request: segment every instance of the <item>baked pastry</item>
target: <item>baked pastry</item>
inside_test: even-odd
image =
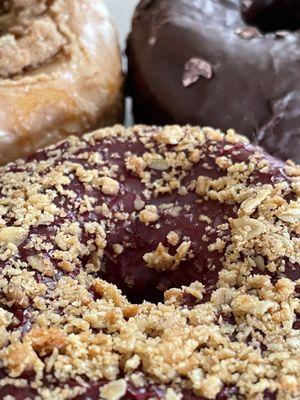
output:
[[[90,129],[108,125],[120,121],[122,114],[122,79],[120,54],[115,31],[105,6],[102,0],[7,0],[1,2],[0,11],[1,36],[0,41],[0,164],[31,154],[39,148],[56,142],[71,134],[79,134]]]
[[[255,1],[227,0],[142,0],[137,7],[133,20],[127,51],[129,62],[128,89],[133,98],[134,114],[136,122],[160,124],[172,123],[215,126],[225,129],[232,128],[247,135],[252,142],[262,145],[268,152],[285,160],[290,159],[300,163],[300,29],[300,12],[298,0],[259,0]]]
[[[283,29],[284,31],[287,27],[291,30],[296,30],[300,28],[300,4],[298,0],[242,0],[242,12],[244,18],[248,24],[258,26],[262,31],[267,32]]]
[[[0,245],[0,295],[0,399],[114,400],[122,399],[151,400],[256,399],[281,400],[298,399],[300,395],[299,318],[300,240],[300,169],[291,162],[286,164],[268,155],[231,130],[224,134],[214,129],[171,126],[163,128],[140,126],[129,129],[118,126],[89,134],[80,139],[74,136],[25,160],[0,168]]]

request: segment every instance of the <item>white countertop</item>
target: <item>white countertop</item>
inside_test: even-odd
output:
[[[131,18],[135,7],[139,0],[106,0],[107,5],[110,10],[113,21],[114,20],[118,30],[122,48],[124,50],[125,43],[127,35],[130,29],[131,23]]]
[[[122,53],[124,54],[126,43],[126,39],[131,27],[131,21],[134,10],[138,0],[106,0],[106,3],[110,11],[112,19],[115,23],[118,30],[121,46]],[[133,124],[133,118],[131,110],[132,108],[132,103],[130,98],[126,98],[125,105],[125,119],[124,123],[127,127]],[[124,65],[124,71],[126,71],[127,66],[127,62],[125,57],[123,57]]]

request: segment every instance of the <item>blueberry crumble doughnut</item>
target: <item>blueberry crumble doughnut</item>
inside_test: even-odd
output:
[[[209,128],[136,126],[131,129],[116,126],[79,137],[71,137],[28,158],[0,168],[0,398],[7,400],[39,399],[76,400],[164,399],[169,400],[249,400],[283,400],[300,399],[300,306],[299,297],[300,273],[300,168],[292,162],[285,163],[269,155],[229,129],[226,133]]]
[[[284,160],[291,159],[299,163],[300,158],[300,0],[141,0],[136,8],[128,41],[127,51],[129,62],[128,93],[133,97],[134,115],[137,123],[168,124],[172,123],[216,126],[225,130],[231,128],[248,136],[251,141],[262,146],[270,153]]]
[[[107,10],[102,0],[5,0],[0,2],[0,164],[34,153],[37,149],[59,141],[71,134],[80,134],[89,130],[119,122],[122,115],[122,79],[120,53],[115,30]]]

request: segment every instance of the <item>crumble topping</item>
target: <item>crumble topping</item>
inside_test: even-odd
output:
[[[118,400],[122,398],[126,393],[127,384],[125,380],[126,379],[121,379],[109,383],[103,386],[101,390],[100,391],[100,398],[104,399],[105,400]]]
[[[16,246],[20,245],[27,237],[28,233],[28,231],[21,227],[10,226],[6,227],[5,227],[0,230],[0,242],[2,246],[5,245],[12,244]]]
[[[149,268],[154,268],[161,271],[168,270],[173,270],[177,268],[182,260],[185,260],[189,249],[191,245],[191,242],[182,242],[179,247],[178,247],[174,256],[170,255],[167,248],[160,243],[154,252],[150,253],[146,253],[143,257],[147,264]]]
[[[151,222],[156,222],[159,218],[157,207],[153,205],[149,205],[151,206],[146,206],[145,209],[140,212],[139,217],[140,221],[146,224],[150,223]]]
[[[0,391],[11,385],[17,388],[31,388],[39,399],[72,399],[84,394],[90,382],[98,386],[98,399],[115,400],[125,398],[129,387],[146,389],[153,385],[158,386],[167,400],[184,399],[183,391],[214,400],[225,387],[236,387],[239,395],[246,399],[263,399],[264,392],[277,393],[277,399],[297,399],[300,395],[299,277],[300,245],[299,167],[291,163],[275,165],[261,150],[249,145],[231,130],[224,134],[211,128],[171,127],[160,128],[137,126],[129,130],[118,126],[89,134],[80,139],[74,137],[38,153],[28,162],[18,161],[0,169],[0,373]],[[155,277],[198,276],[185,284],[165,288],[161,280],[150,290],[163,292],[161,301],[151,302],[146,298],[138,304],[131,300],[130,293],[139,289],[139,282],[131,275],[140,238],[144,236],[141,271]],[[118,277],[124,257],[128,257],[128,275],[120,279],[122,290],[108,280]],[[246,156],[242,151],[248,145]]]
[[[170,244],[174,246],[176,246],[178,243],[180,239],[180,237],[177,232],[171,231],[170,231],[167,236],[167,239],[169,243]]]

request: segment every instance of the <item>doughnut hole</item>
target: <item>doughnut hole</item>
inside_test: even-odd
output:
[[[297,0],[242,0],[242,15],[247,24],[253,25],[257,27],[262,31],[266,33],[282,30],[294,31],[300,28],[300,2]]]
[[[209,250],[209,245],[215,243],[219,235],[217,227],[226,222],[227,218],[232,215],[231,207],[225,204],[221,205],[217,202],[210,201],[197,204],[192,193],[180,200],[173,209],[167,209],[161,212],[157,222],[146,224],[137,219],[132,224],[115,226],[108,238],[109,244],[102,264],[106,267],[100,276],[109,282],[116,284],[128,298],[131,302],[140,303],[145,300],[157,303],[164,299],[164,292],[171,288],[179,288],[183,286],[188,286],[195,281],[201,282],[204,286],[207,293],[211,291],[216,285],[222,264],[223,248],[221,253]],[[181,208],[180,214],[174,216],[173,212],[177,212]],[[123,243],[121,250],[115,244]],[[224,236],[229,232],[223,231]],[[165,258],[161,253],[165,252]],[[186,204],[191,206],[186,208]],[[211,222],[207,222],[210,218]]]
[[[182,196],[175,191],[170,194],[151,198],[147,205],[156,207],[158,218],[148,223],[143,222],[139,217],[139,213],[126,221],[116,221],[108,228],[107,244],[101,264],[100,278],[116,285],[129,300],[134,303],[141,303],[145,301],[156,303],[164,300],[164,293],[167,289],[186,287],[196,281],[201,282],[204,287],[202,302],[209,301],[211,292],[216,288],[227,247],[232,242],[228,220],[236,217],[237,207],[233,207],[230,202],[221,202],[200,198],[194,191],[190,191]],[[131,213],[134,209],[135,196],[142,199],[144,187],[140,183],[139,179],[133,176],[128,171],[122,170],[126,183],[124,191],[110,203],[109,209],[113,211],[122,210]],[[247,160],[256,150],[256,146],[241,144],[237,144],[233,147],[226,147],[222,141],[216,147],[218,156],[230,157],[233,161],[238,163]],[[183,187],[188,187],[191,182],[200,176],[209,175],[215,180],[225,174],[212,163],[208,155],[203,162],[195,165],[183,182]],[[252,183],[268,184],[287,179],[282,174],[282,162],[268,156],[271,167],[268,173],[253,172]],[[178,263],[171,262],[170,257],[176,258],[182,248],[181,246],[188,246],[187,252],[183,255]],[[211,169],[203,169],[203,163],[211,164]],[[169,237],[175,233],[178,237],[178,241]],[[162,174],[158,174],[154,179],[159,179]],[[162,258],[162,252],[168,253]],[[221,246],[215,247],[216,242]],[[222,228],[227,225],[227,229]]]

